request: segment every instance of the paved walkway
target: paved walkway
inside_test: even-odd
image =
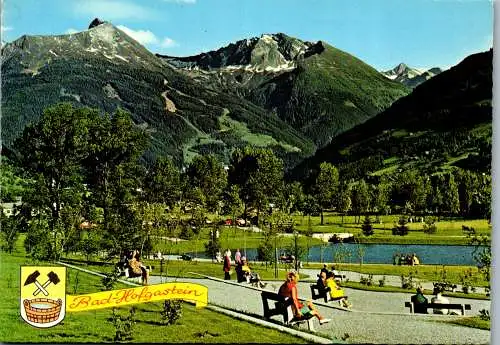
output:
[[[401,277],[392,275],[373,275],[373,282],[378,285],[378,281],[385,277],[386,285],[400,287],[401,285]],[[346,276],[347,280],[359,282],[361,277],[368,277],[368,274],[361,273],[353,271],[343,271],[338,272]],[[318,269],[311,269],[303,268],[299,271],[308,275],[307,281],[317,281],[317,275],[320,270]],[[418,283],[418,285],[421,285],[424,289],[433,290],[433,283],[428,281],[422,281],[418,278],[414,278],[414,282]],[[179,255],[163,255],[164,258],[168,260],[178,260]],[[476,292],[479,293],[486,294],[485,287],[476,287]],[[195,258],[196,261],[212,262],[212,259]],[[459,284],[457,284],[456,292],[461,292],[463,287]]]
[[[316,329],[319,335],[340,338],[348,334],[347,342],[351,343],[424,344],[484,344],[490,342],[490,332],[482,330],[454,325],[443,322],[460,318],[460,316],[426,315],[409,314],[408,309],[404,307],[404,302],[409,300],[412,293],[385,293],[346,289],[346,293],[353,306],[352,311],[346,311],[339,308],[334,308],[316,303],[321,314],[333,320],[332,322],[321,326],[316,323]],[[263,315],[262,303],[259,290],[249,288],[212,279],[181,278],[177,281],[194,282],[207,286],[209,290],[209,303],[236,310],[259,315]],[[468,303],[472,305],[472,311],[467,311],[467,315],[477,315],[480,309],[490,309],[490,301],[450,298],[450,303]],[[301,282],[298,287],[300,296],[306,298],[310,297],[309,283]],[[267,290],[277,291],[281,282],[268,282]],[[160,283],[160,276],[151,276],[151,284]],[[272,317],[281,322],[280,317]]]

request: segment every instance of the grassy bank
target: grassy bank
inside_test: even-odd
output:
[[[177,255],[185,253],[199,253],[201,254],[205,252],[205,244],[209,242],[211,228],[202,228],[199,233],[189,240],[181,240],[175,241],[158,238],[154,238],[154,246],[155,250],[159,250],[163,253]],[[219,239],[220,244],[223,249],[230,248],[233,254],[238,247],[242,252],[244,248],[258,248],[264,238],[263,233],[253,232],[247,228],[238,228],[227,226],[222,226],[219,231],[220,234]],[[278,248],[285,249],[291,247],[293,243],[293,238],[284,236],[279,236],[276,243]],[[305,240],[309,241],[309,246],[322,244],[319,239],[309,238],[301,238],[301,244],[305,245]]]
[[[490,320],[484,320],[482,319],[478,316],[474,316],[472,317],[462,318],[450,321],[445,321],[448,323],[469,327],[481,329],[486,330],[490,330],[491,324]]]
[[[469,240],[462,230],[463,225],[474,228],[477,234],[491,235],[491,227],[485,219],[465,220],[459,218],[449,219],[443,219],[435,223],[437,230],[435,234],[424,234],[423,229],[423,223],[419,222],[408,223],[409,233],[405,236],[392,236],[392,228],[398,221],[401,215],[385,215],[379,217],[379,221],[375,223],[375,217],[371,217],[373,223],[374,235],[367,237],[362,234],[361,226],[363,218],[358,223],[358,217],[352,216],[341,216],[332,212],[325,212],[323,226],[318,215],[310,217],[310,226],[313,233],[340,233],[344,232],[353,233],[359,242],[364,243],[416,244],[468,245]],[[155,250],[160,250],[164,253],[171,254],[180,254],[188,252],[201,253],[205,251],[205,244],[209,240],[212,227],[202,228],[199,234],[193,236],[190,240],[177,242],[159,238],[155,238]],[[255,233],[246,228],[238,228],[230,226],[221,226],[219,240],[223,248],[229,248],[233,250],[237,248],[257,248],[264,238],[262,233]],[[294,214],[290,216],[296,230],[300,233],[306,233],[309,227],[309,217]],[[277,246],[284,249],[291,246],[293,239],[288,237],[279,237]],[[321,244],[319,239],[308,238],[309,245],[317,245]],[[216,220],[215,215],[209,215],[210,219]]]
[[[482,234],[487,235],[491,234],[491,227],[485,219],[470,220],[454,219],[437,221],[435,224],[437,231],[433,234],[425,234],[423,231],[423,223],[419,222],[408,223],[409,233],[405,236],[396,236],[392,235],[392,229],[399,219],[400,215],[394,215],[380,216],[378,222],[375,221],[375,217],[371,217],[374,233],[372,236],[366,237],[362,233],[361,227],[364,217],[358,222],[358,217],[352,216],[341,216],[331,212],[326,212],[324,218],[324,225],[321,225],[320,217],[311,217],[311,221],[310,226],[313,232],[319,232],[332,233],[345,232],[352,233],[362,243],[381,243],[404,244],[437,244],[460,245],[467,245],[469,240],[462,230],[463,225],[474,228],[477,234]],[[291,216],[298,231],[305,232],[309,227],[309,218],[298,215]]]
[[[57,326],[47,329],[38,329],[31,326],[20,319],[19,312],[19,271],[21,265],[34,265],[32,261],[26,258],[22,252],[11,254],[0,253],[0,271],[2,278],[0,285],[3,297],[0,301],[0,325],[0,342],[41,343],[78,343],[83,342],[102,343],[113,342],[115,329],[111,321],[112,310],[107,309],[67,314],[63,322]],[[161,325],[160,320],[161,302],[137,304],[136,320],[132,342],[147,343],[153,342],[170,343],[180,342],[185,343],[193,342],[202,343],[232,343],[239,341],[261,343],[306,343],[303,340],[290,335],[242,321],[237,321],[227,316],[205,309],[196,309],[188,303],[183,303],[182,317],[177,324],[166,326]],[[74,270],[68,269],[68,283],[66,289],[68,294],[80,294],[101,291],[102,287],[101,278]],[[119,309],[120,315],[126,315],[131,307],[124,307]],[[118,285],[114,288],[126,287]]]
[[[349,281],[342,283],[342,287],[350,288],[360,290],[380,292],[386,292],[405,293],[414,294],[416,289],[404,289],[400,287],[387,285],[380,287],[376,281],[374,285],[368,286],[357,282]],[[468,294],[447,292],[442,294],[444,296],[458,298],[463,298],[485,300],[489,300],[491,299],[483,294],[471,293]],[[429,295],[433,295],[433,291],[425,289],[423,294]]]
[[[358,272],[364,274],[406,276],[412,274],[414,278],[426,281],[440,282],[445,280],[455,284],[461,284],[461,278],[464,274],[471,275],[469,279],[472,286],[488,286],[488,283],[479,272],[477,267],[473,266],[455,266],[433,265],[405,266],[382,264],[336,264],[337,270],[342,270]],[[321,269],[322,264],[306,264],[305,267],[312,268]]]

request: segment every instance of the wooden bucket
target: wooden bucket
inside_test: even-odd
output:
[[[62,304],[62,299],[55,300],[44,298],[36,298],[31,300],[25,299],[23,302],[26,314],[28,320],[35,323],[47,323],[55,321],[59,318],[60,313]]]

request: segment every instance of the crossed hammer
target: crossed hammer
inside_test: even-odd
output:
[[[39,283],[37,279],[40,274],[38,270],[28,276],[24,284],[24,286],[34,283],[37,287],[37,291],[36,289],[33,294],[35,296],[39,294],[41,292],[46,296],[50,295],[49,294],[46,289],[48,285],[52,283],[55,285],[59,283],[60,281],[59,276],[58,278],[57,274],[52,271],[47,274],[48,278],[48,280],[42,285]]]

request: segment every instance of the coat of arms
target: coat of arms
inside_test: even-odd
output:
[[[21,273],[20,296],[20,307],[21,317],[30,325],[41,328],[46,328],[54,326],[62,321],[65,317],[66,301],[66,267],[37,266],[21,266]]]

